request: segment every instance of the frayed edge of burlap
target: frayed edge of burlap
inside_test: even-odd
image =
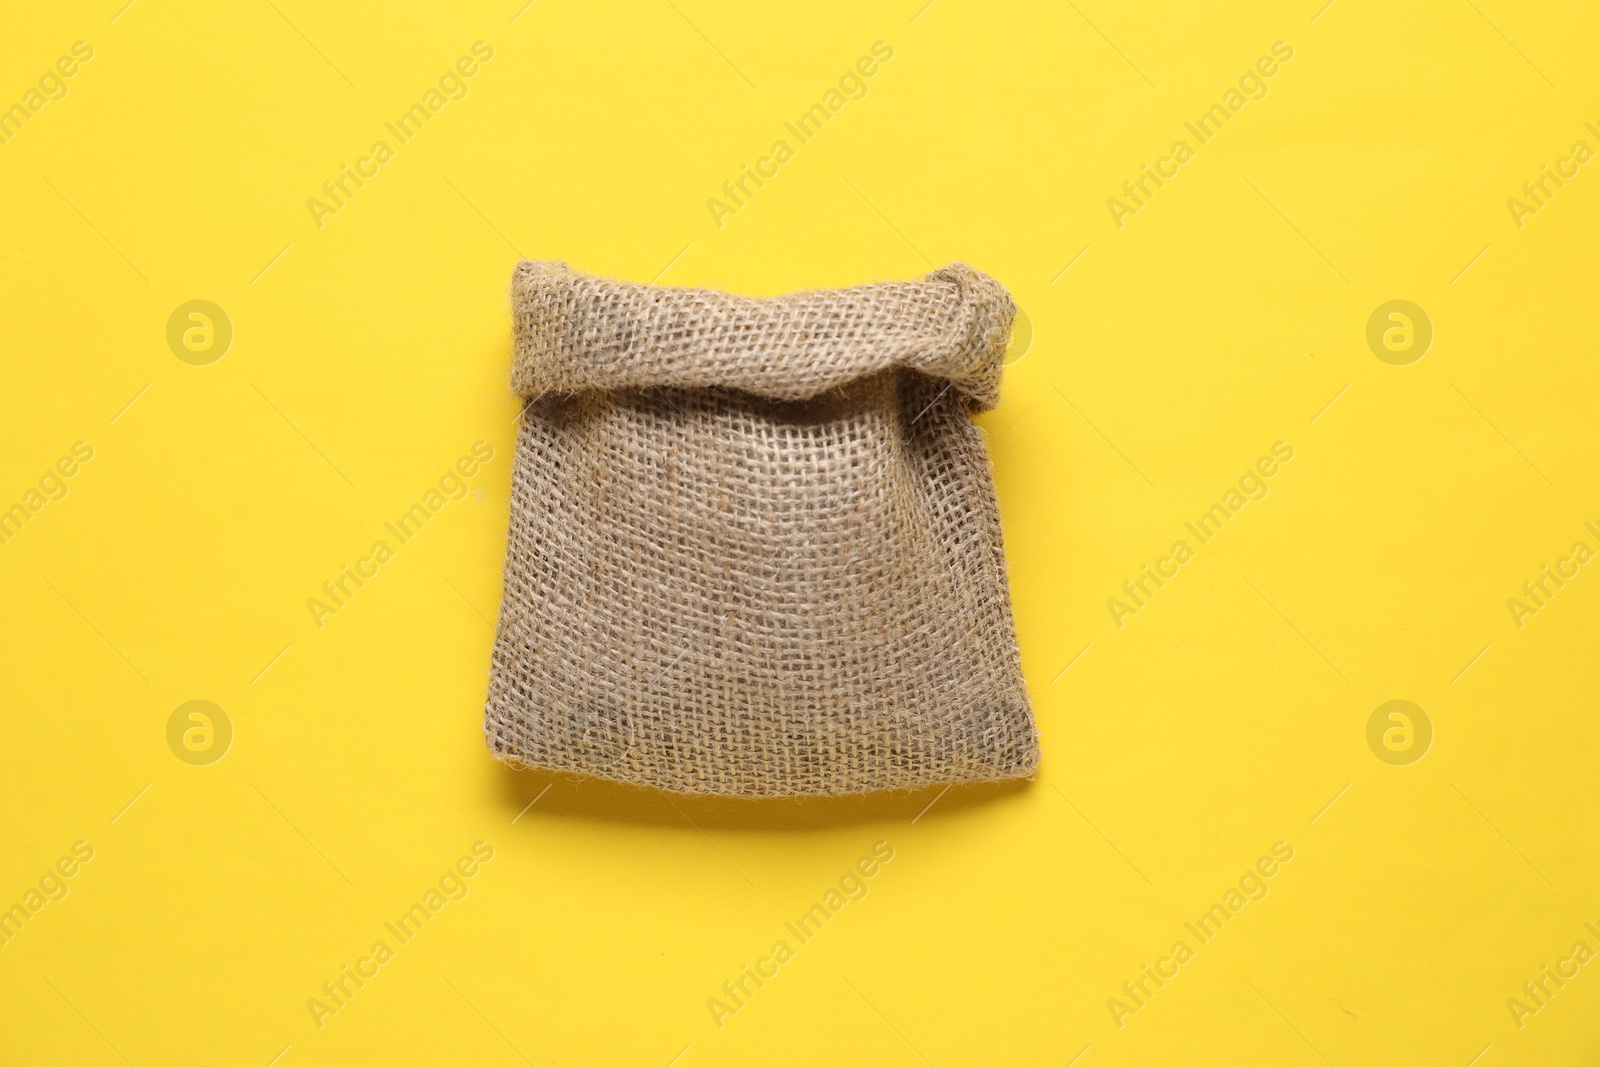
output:
[[[1025,783],[1030,785],[1037,780],[1041,755],[1038,733],[1035,729],[1032,759],[1012,773],[985,775],[960,774],[943,777],[918,785],[888,788],[868,786],[828,791],[798,789],[756,793],[732,793],[706,789],[683,788],[674,783],[647,783],[628,778],[526,760],[494,748],[492,736],[487,738],[490,755],[508,768],[519,773],[533,772],[581,786],[586,783],[594,783],[604,788],[621,789],[643,796],[658,794],[700,800],[712,799],[744,804],[778,801],[794,802],[873,797],[894,798],[952,788],[995,786]]]

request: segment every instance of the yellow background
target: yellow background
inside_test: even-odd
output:
[[[1600,1056],[1600,964],[1590,963],[1519,1029],[1506,1002],[1600,923],[1595,644],[1600,577],[1592,563],[1518,629],[1505,602],[1600,523],[1595,305],[1600,163],[1590,163],[1519,229],[1505,203],[1600,122],[1595,8],[1488,0],[1152,6],[1092,0],[1022,12],[951,0],[795,9],[682,0],[611,9],[559,0],[420,6],[113,1],[17,7],[0,38],[0,104],[10,105],[79,39],[96,54],[0,152],[0,507],[14,504],[80,439],[96,454],[0,553],[1,905],[10,906],[80,839],[96,854],[0,954],[3,1063],[668,1063],[1581,1064]],[[485,753],[480,719],[504,543],[513,429],[505,288],[518,253],[620,278],[764,293],[917,275],[957,258],[999,277],[1029,315],[1035,335],[987,417],[1023,656],[1045,749],[1038,780],[1018,788],[804,803],[697,803],[508,771]],[[336,616],[315,627],[305,604],[480,439],[496,458]],[[1120,630],[1105,605],[1279,439],[1295,459]],[[305,204],[480,39],[495,56],[342,210],[316,227]],[[317,1027],[306,1004],[480,839],[495,858],[336,1015]],[[822,132],[719,229],[705,204],[881,39],[895,54]],[[896,858],[720,1030],[706,1005],[879,840]],[[1296,850],[1269,887],[1119,1029],[1107,1005],[1279,840]],[[1121,229],[1105,205],[1280,39],[1295,57]],[[1393,298],[1425,308],[1436,336],[1420,362],[1392,367],[1366,346],[1368,315]],[[193,698],[222,706],[236,734],[220,763],[187,766],[166,745],[168,716]],[[236,336],[220,361],[193,367],[167,348],[167,317],[193,298],[224,307]],[[1367,747],[1367,718],[1391,698],[1419,704],[1435,730],[1424,759],[1393,767]]]

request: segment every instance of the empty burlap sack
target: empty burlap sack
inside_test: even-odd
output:
[[[915,280],[761,299],[610,281],[575,273],[563,264],[522,261],[513,275],[514,389],[526,398],[516,448],[504,590],[484,725],[491,751],[512,764],[570,771],[678,792],[750,797],[853,793],[1028,776],[1039,756],[1013,628],[997,512],[985,447],[970,412],[994,406],[1015,306],[998,282],[959,263]]]

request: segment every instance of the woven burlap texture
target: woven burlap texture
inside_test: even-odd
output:
[[[514,765],[573,772],[681,793],[752,797],[847,794],[1029,776],[1038,763],[1037,738],[1019,663],[994,492],[982,434],[970,415],[995,404],[1015,306],[996,280],[958,263],[919,280],[764,298],[616,282],[576,273],[561,263],[522,261],[513,272],[514,389],[525,398],[516,445],[504,586],[484,725],[491,752]]]

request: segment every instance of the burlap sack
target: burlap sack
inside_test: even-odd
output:
[[[562,264],[523,261],[514,272],[514,389],[526,398],[516,449],[504,590],[484,725],[491,751],[513,764],[581,773],[678,792],[748,797],[854,793],[1026,776],[1037,766],[1038,747],[1013,629],[997,513],[984,442],[969,413],[994,406],[1015,306],[995,280],[958,263],[917,280],[754,300],[718,292],[619,283],[575,273]]]

